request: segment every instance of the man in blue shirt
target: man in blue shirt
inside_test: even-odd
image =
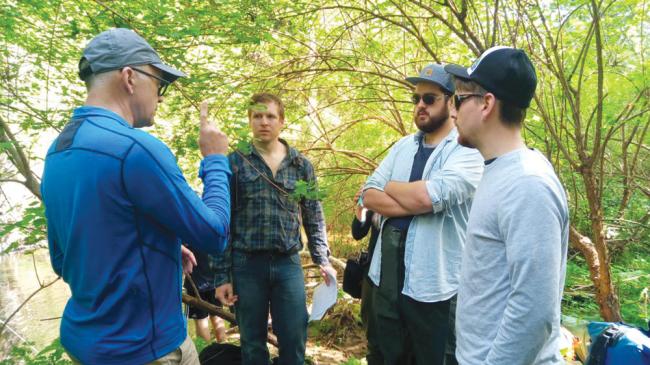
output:
[[[369,277],[378,288],[374,292],[373,322],[381,335],[379,347],[386,365],[399,364],[403,354],[412,349],[417,364],[455,364],[453,327],[455,295],[457,291],[461,256],[463,251],[466,225],[472,198],[483,169],[483,160],[477,152],[459,145],[453,121],[454,110],[450,100],[455,88],[450,77],[441,65],[433,64],[424,68],[418,77],[406,78],[416,86],[413,95],[415,125],[419,130],[416,134],[407,136],[398,141],[365,184],[362,200],[365,207],[386,217],[382,223],[380,236],[374,250]]]
[[[186,323],[181,310],[181,241],[215,255],[221,254],[226,244],[230,218],[229,182],[230,170],[226,156],[228,142],[225,135],[207,122],[207,104],[202,105],[199,144],[203,157],[199,174],[204,183],[203,202],[187,184],[170,150],[160,140],[137,128],[151,125],[157,106],[170,83],[185,74],[162,63],[158,55],[144,39],[128,29],[112,29],[98,35],[86,47],[80,62],[80,76],[86,83],[88,94],[85,105],[75,110],[70,121],[48,150],[42,181],[42,192],[48,224],[48,237],[52,266],[70,287],[71,295],[63,313],[60,332],[61,342],[74,361],[86,364],[143,364],[158,360],[176,364],[198,364],[196,350],[187,335]]]

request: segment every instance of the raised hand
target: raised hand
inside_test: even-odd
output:
[[[206,100],[200,104],[200,124],[199,141],[198,141],[201,153],[203,157],[214,154],[226,154],[228,150],[228,137],[222,132],[212,123],[208,122],[208,104]]]

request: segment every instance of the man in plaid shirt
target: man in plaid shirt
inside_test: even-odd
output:
[[[224,256],[214,257],[212,264],[215,274],[216,297],[225,305],[236,305],[236,316],[239,327],[244,365],[269,365],[269,355],[266,343],[269,308],[273,319],[273,331],[278,337],[280,364],[304,365],[307,319],[304,279],[299,252],[302,248],[300,229],[301,222],[308,237],[308,246],[313,262],[320,266],[322,276],[329,285],[329,275],[337,275],[328,259],[329,254],[323,213],[320,201],[306,197],[297,197],[293,194],[300,180],[312,187],[316,181],[313,167],[309,160],[278,137],[285,121],[284,106],[280,98],[272,94],[263,93],[253,95],[248,113],[250,127],[253,133],[253,142],[249,151],[236,150],[228,156],[232,169],[231,196],[232,202],[231,239]]]

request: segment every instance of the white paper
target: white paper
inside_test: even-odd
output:
[[[331,283],[327,286],[324,281],[316,287],[313,294],[313,302],[309,321],[319,320],[322,319],[328,309],[336,303],[338,291],[336,278],[329,273],[328,274]]]

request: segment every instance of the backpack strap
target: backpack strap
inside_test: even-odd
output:
[[[605,365],[606,361],[607,349],[616,345],[616,344],[624,334],[618,326],[614,325],[611,325],[601,332],[591,346],[586,365]]]

